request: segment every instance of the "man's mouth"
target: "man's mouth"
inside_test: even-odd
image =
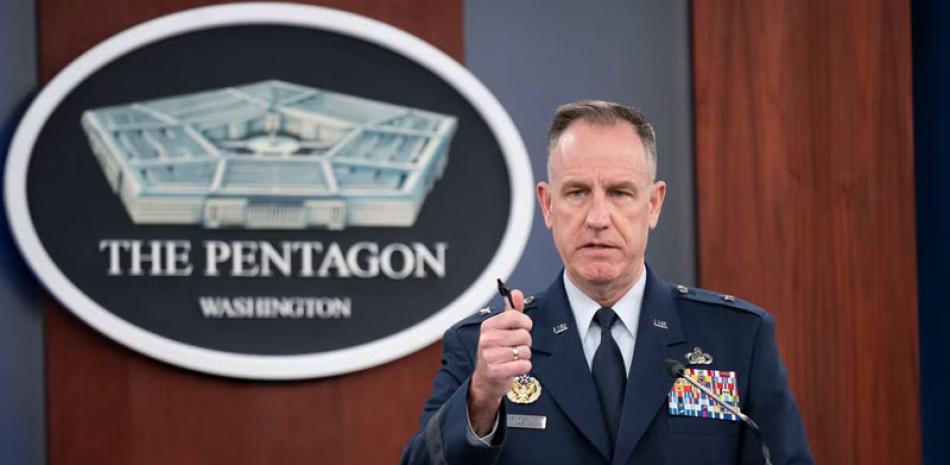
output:
[[[602,243],[588,243],[581,246],[582,249],[595,250],[604,250],[615,249],[616,247],[610,244]]]

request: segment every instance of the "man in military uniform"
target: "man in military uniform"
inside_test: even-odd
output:
[[[686,375],[708,387],[758,422],[775,464],[813,464],[797,408],[787,385],[785,372],[775,344],[773,319],[763,310],[732,297],[665,283],[644,262],[648,234],[658,222],[665,194],[665,182],[656,181],[656,154],[654,130],[638,111],[610,102],[584,101],[559,107],[549,132],[548,181],[537,184],[537,197],[565,269],[545,293],[529,299],[516,289],[502,311],[485,310],[453,326],[444,334],[443,366],[433,383],[433,393],[425,405],[420,431],[404,449],[403,463],[420,464],[757,464],[763,462],[759,439],[737,417],[666,372],[664,361],[672,358],[687,367]]]

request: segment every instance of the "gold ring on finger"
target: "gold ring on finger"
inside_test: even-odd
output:
[[[520,352],[518,348],[513,346],[512,351],[513,360],[519,360],[520,356]]]

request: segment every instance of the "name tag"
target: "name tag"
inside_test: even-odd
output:
[[[538,429],[542,430],[546,428],[546,416],[532,415],[508,414],[507,417],[507,426],[513,428],[519,428]]]

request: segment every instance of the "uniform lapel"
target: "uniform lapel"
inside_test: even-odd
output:
[[[569,306],[561,277],[560,276],[539,301],[537,313],[533,314],[532,353],[539,355],[533,371],[542,386],[543,394],[547,392],[566,415],[603,456],[605,460],[610,461],[608,436],[597,393],[583,351],[573,315]],[[554,333],[554,327],[565,323],[568,329],[558,334]],[[542,359],[543,354],[550,354]]]
[[[639,320],[633,360],[628,379],[616,446],[612,463],[617,464],[625,463],[654,417],[666,401],[667,394],[675,380],[665,374],[664,360],[668,358],[678,358],[675,354],[682,351],[672,346],[685,341],[671,287],[647,268],[647,280]]]

